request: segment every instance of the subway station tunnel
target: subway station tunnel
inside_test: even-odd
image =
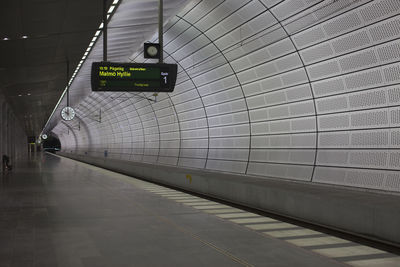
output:
[[[400,0],[163,0],[163,62],[179,66],[174,92],[93,92],[91,86],[92,63],[103,61],[102,1],[54,1],[8,2],[1,11],[0,54],[1,154],[10,155],[13,171],[2,170],[0,237],[0,266],[324,266],[400,266],[400,43]],[[108,0],[107,60],[111,62],[155,63],[159,60],[144,58],[143,43],[158,43],[158,0]],[[40,151],[43,134],[59,140],[62,148],[55,155]],[[62,120],[60,113],[68,105],[73,107],[76,115],[73,120]],[[28,150],[27,137],[33,137],[35,149]],[[66,74],[67,60],[70,66],[70,74]]]

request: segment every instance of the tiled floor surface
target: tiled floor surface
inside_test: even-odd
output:
[[[335,237],[219,203],[74,161],[50,155],[46,155],[41,158],[16,166],[12,173],[2,174],[0,192],[0,267],[21,266],[168,266],[299,266],[400,266],[400,257],[380,250]]]

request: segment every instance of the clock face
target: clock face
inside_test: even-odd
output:
[[[64,120],[68,121],[72,120],[75,116],[75,112],[73,108],[66,106],[68,107],[64,107],[61,112],[61,116]]]
[[[151,56],[156,56],[158,52],[158,51],[157,47],[153,46],[149,46],[147,49],[147,53]]]
[[[42,134],[42,139],[45,140],[46,140],[48,136],[46,134]]]

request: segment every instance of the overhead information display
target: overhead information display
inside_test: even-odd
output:
[[[150,92],[173,92],[175,86],[177,74],[177,64],[167,64],[157,63],[153,64],[149,63],[122,63],[100,62],[94,62],[92,65],[91,79],[92,91],[127,91]]]

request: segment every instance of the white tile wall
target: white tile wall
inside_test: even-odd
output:
[[[216,171],[335,184],[400,192],[400,175],[398,169],[400,162],[400,66],[400,5],[398,0],[352,1],[333,1],[328,5],[312,6],[311,1],[294,0],[280,1],[221,1],[191,1],[167,26],[164,34],[166,57],[166,62],[177,62],[179,74],[175,91],[169,94],[160,94],[156,103],[130,93],[92,93],[77,106],[81,130],[69,129],[61,122],[53,130],[60,138],[64,150],[104,157],[104,150],[108,151],[109,157],[194,168],[204,168]],[[102,109],[101,123],[93,119]],[[138,94],[151,98],[151,94]]]

